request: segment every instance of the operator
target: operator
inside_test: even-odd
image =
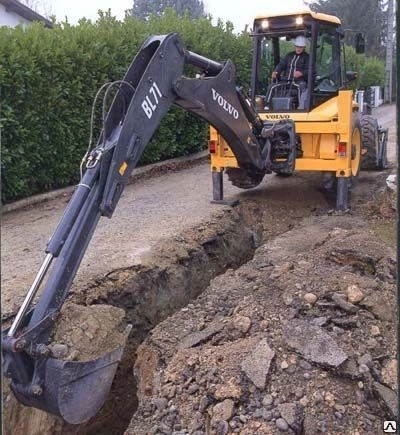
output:
[[[295,38],[294,45],[296,46],[294,51],[290,52],[281,60],[272,73],[272,79],[275,80],[279,79],[283,75],[287,81],[292,81],[299,86],[301,95],[298,109],[303,109],[305,104],[306,94],[305,90],[307,85],[307,81],[309,62],[309,55],[305,50],[306,44],[307,42],[305,36],[300,35]],[[267,103],[270,98],[270,94],[274,85],[273,83],[269,85],[266,96],[267,96]]]

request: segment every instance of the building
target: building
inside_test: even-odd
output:
[[[39,21],[43,22],[46,27],[51,28],[53,27],[53,23],[49,20],[42,16],[25,5],[16,0],[0,0],[0,27],[5,26],[14,27],[20,24],[24,26],[30,25],[29,24],[34,21]]]

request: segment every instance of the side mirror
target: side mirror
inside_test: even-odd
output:
[[[354,71],[346,71],[346,78],[348,82],[350,82],[355,81],[358,77],[358,73]]]
[[[356,33],[356,48],[355,46],[356,52],[357,54],[361,54],[365,53],[365,39],[363,34],[361,33]]]

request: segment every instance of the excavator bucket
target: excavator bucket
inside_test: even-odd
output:
[[[66,361],[50,358],[43,361],[45,366],[44,385],[33,395],[27,395],[15,388],[11,387],[18,400],[28,406],[32,406],[62,417],[65,421],[71,424],[78,424],[86,422],[97,413],[103,404],[110,390],[115,373],[123,352],[123,348],[119,348],[97,359],[84,362]]]

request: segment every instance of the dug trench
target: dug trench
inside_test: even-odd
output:
[[[282,430],[292,433],[343,432],[348,424],[355,433],[377,433],[381,418],[389,415],[393,389],[395,325],[392,300],[394,296],[394,252],[370,227],[366,198],[370,199],[370,187],[362,189],[368,183],[381,184],[382,177],[362,178],[358,195],[354,199],[354,213],[349,216],[332,216],[326,213],[330,207],[329,200],[310,187],[307,175],[302,175],[297,189],[289,189],[285,179],[280,188],[244,193],[238,206],[222,208],[209,220],[161,243],[144,258],[141,265],[114,271],[83,289],[74,289],[63,312],[56,336],[60,357],[81,360],[90,359],[124,341],[126,326],[132,327],[108,400],[99,413],[84,425],[72,426],[55,417],[20,405],[9,395],[6,399],[5,434],[119,434],[220,433],[267,434]],[[341,345],[332,359],[324,360],[324,355],[313,355],[315,362],[304,350],[304,338],[299,337],[298,325],[324,340],[333,335]],[[345,296],[350,286],[362,293],[364,302],[349,302]],[[335,364],[346,354],[347,363],[338,370]],[[259,353],[271,356],[271,361],[260,361]],[[393,215],[382,223],[392,225]],[[260,373],[267,373],[270,367],[269,382]],[[288,320],[294,321],[284,329],[282,325]],[[347,402],[340,403],[340,396],[346,397]]]

